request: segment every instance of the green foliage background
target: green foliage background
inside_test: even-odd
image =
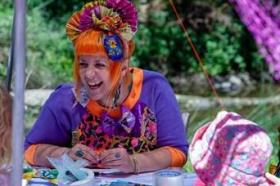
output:
[[[175,0],[176,6],[179,10],[183,21],[188,28],[188,33],[192,39],[200,54],[210,75],[223,75],[238,72],[249,72],[253,77],[257,77],[261,71],[267,71],[262,58],[258,55],[256,46],[252,38],[246,29],[242,24],[230,5],[225,1],[185,1]],[[44,1],[40,0],[29,0],[27,3],[27,54],[26,85],[29,88],[54,88],[58,83],[72,80],[72,60],[73,56],[71,43],[67,39],[65,33],[65,23],[74,10],[78,10],[87,1],[69,0],[67,2],[60,0],[57,1],[53,0]],[[183,76],[201,72],[198,64],[187,41],[181,28],[177,25],[176,18],[172,10],[167,1],[154,0],[152,1],[146,1],[135,0],[139,13],[139,30],[135,37],[136,50],[132,60],[133,65],[149,69],[160,71],[168,77]],[[11,2],[6,0],[0,0],[0,40],[0,80],[3,81],[6,74],[5,70],[8,59],[9,50],[11,39],[11,28],[13,11]]]

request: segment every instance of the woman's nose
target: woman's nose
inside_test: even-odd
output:
[[[88,68],[85,75],[86,75],[86,78],[91,79],[95,76],[96,73],[94,68],[90,67],[91,68]]]

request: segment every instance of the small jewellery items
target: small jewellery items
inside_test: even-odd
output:
[[[84,152],[80,149],[78,149],[75,153],[76,156],[79,157],[83,157],[84,156]]]

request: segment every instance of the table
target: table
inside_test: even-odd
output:
[[[147,185],[152,186],[154,186],[154,172],[149,172],[151,173],[144,173],[136,175],[129,175],[125,176],[115,175],[107,175],[97,176],[97,180],[99,181],[99,185],[109,184],[112,182],[117,181],[121,181],[135,183]],[[195,181],[197,177],[197,175],[193,173],[185,173],[183,174],[184,180],[184,186],[193,186]]]
[[[133,174],[116,174],[118,173],[112,174],[100,174],[96,176],[95,175],[96,182],[95,186],[99,186],[110,185],[110,183],[115,182],[113,183],[119,182],[132,183],[146,185],[150,186],[154,186],[154,173],[156,172],[148,172],[150,173]],[[184,181],[184,186],[193,186],[195,181],[197,177],[197,175],[193,173],[183,173]],[[42,182],[47,180],[41,179],[37,179],[38,182],[42,181]],[[22,186],[26,186],[27,182],[25,181],[24,180]]]

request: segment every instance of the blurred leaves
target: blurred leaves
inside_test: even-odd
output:
[[[63,27],[58,27],[55,22],[50,22],[46,21],[38,9],[32,9],[27,16],[27,26],[26,30],[27,36],[27,54],[26,83],[28,88],[55,87],[58,83],[71,81],[72,71],[72,55],[71,43],[66,38]],[[0,52],[0,73],[1,81],[3,81],[6,75],[6,68],[11,40],[12,20],[12,9],[6,7],[0,6],[0,19],[4,21],[0,22],[1,29],[0,32],[0,46],[2,50]]]
[[[41,12],[36,9],[35,8],[27,18],[27,22],[29,23],[27,27],[27,41],[28,51],[27,55],[28,59],[27,70],[27,83],[28,87],[32,88],[45,86],[48,87],[52,87],[59,83],[71,80],[72,52],[71,48],[71,44],[66,38],[63,27],[58,27],[52,22],[48,22],[41,17]]]
[[[175,0],[176,6],[180,12],[182,20],[188,29],[188,34],[191,38],[201,56],[210,75],[214,76],[246,71],[256,78],[263,71],[268,71],[262,59],[258,54],[256,46],[251,36],[242,24],[230,5],[226,2],[217,0],[213,1],[189,1]],[[27,3],[28,12],[27,19],[27,46],[28,46],[26,75],[28,88],[49,87],[55,87],[58,83],[66,81],[71,81],[73,56],[71,43],[67,40],[65,32],[65,23],[74,10],[79,10],[85,1],[70,0],[66,2],[59,0],[49,0],[45,1],[39,0],[29,0]],[[138,31],[135,37],[136,49],[132,60],[132,64],[140,67],[159,71],[166,75],[168,78],[178,76],[183,77],[192,74],[201,73],[198,63],[185,37],[183,32],[179,26],[172,10],[167,1],[156,0],[152,1],[135,0],[139,13],[139,26]],[[0,20],[0,25],[2,29],[0,31],[0,80],[5,79],[5,70],[9,53],[12,18],[12,4],[6,0],[0,0]]]
[[[5,4],[0,3],[0,29],[1,27],[0,32],[0,83],[3,83],[4,79],[5,81],[6,73],[6,68],[8,60],[9,48],[11,40],[11,35],[12,13],[13,13],[9,3],[4,1]]]

